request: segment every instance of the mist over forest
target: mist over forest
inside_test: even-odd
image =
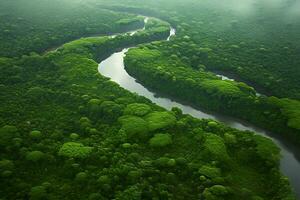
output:
[[[184,200],[295,200],[300,199],[300,0],[0,0],[0,200],[20,199],[41,200],[56,200],[60,199],[117,200]]]

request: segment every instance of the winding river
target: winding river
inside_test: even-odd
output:
[[[98,71],[104,76],[109,78],[113,81],[117,83],[122,87],[132,92],[145,97],[149,99],[154,103],[169,110],[173,107],[177,107],[181,109],[185,114],[189,114],[194,117],[199,118],[207,118],[212,119],[223,122],[229,126],[241,130],[247,130],[256,132],[256,133],[270,138],[280,147],[281,151],[282,158],[280,163],[280,167],[283,174],[288,177],[293,188],[298,198],[300,199],[300,160],[299,156],[300,154],[299,149],[295,145],[291,144],[284,139],[278,136],[278,134],[273,134],[269,132],[259,128],[252,125],[233,118],[216,113],[210,113],[206,111],[183,104],[165,96],[161,96],[152,91],[149,90],[141,84],[137,82],[135,78],[131,77],[126,71],[124,65],[124,57],[126,56],[126,52],[130,49],[126,48],[121,51],[113,54],[99,64]],[[176,30],[171,27],[170,30],[170,34],[167,41],[176,34]],[[228,80],[229,78],[222,75],[217,75],[224,80]],[[144,23],[146,24],[149,17],[145,17]],[[129,35],[133,35],[138,31],[132,31]]]

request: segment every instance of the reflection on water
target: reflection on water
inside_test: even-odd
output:
[[[199,118],[205,118],[214,119],[225,123],[229,126],[241,130],[248,130],[256,132],[258,134],[263,135],[272,139],[281,149],[282,158],[280,165],[281,170],[289,179],[296,192],[297,196],[300,197],[300,162],[295,155],[300,155],[297,151],[299,148],[289,143],[284,141],[284,138],[279,138],[279,136],[275,134],[270,133],[261,129],[251,125],[229,117],[215,113],[209,113],[200,109],[196,109],[188,105],[185,105],[167,97],[159,96],[153,92],[149,90],[139,83],[132,77],[126,72],[124,65],[124,58],[126,53],[129,49],[124,49],[120,52],[115,53],[100,63],[98,70],[103,76],[108,77],[113,81],[117,83],[122,87],[132,92],[145,97],[149,99],[156,104],[169,110],[173,107],[177,107],[181,109],[185,114],[189,114],[194,117]],[[175,29],[171,29],[170,36],[175,35],[176,32]],[[229,79],[228,77],[222,76],[222,79]],[[168,40],[171,38],[169,36]]]

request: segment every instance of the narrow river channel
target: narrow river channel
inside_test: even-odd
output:
[[[126,56],[126,52],[130,49],[127,48],[113,54],[99,64],[98,71],[104,76],[109,78],[113,81],[117,83],[122,87],[132,92],[145,97],[149,99],[154,103],[169,110],[173,107],[177,107],[181,109],[185,114],[189,114],[194,117],[199,118],[207,118],[212,119],[223,122],[229,126],[241,130],[248,130],[256,132],[258,134],[271,138],[280,148],[282,157],[280,165],[281,170],[284,175],[288,177],[292,186],[293,187],[298,199],[300,199],[300,154],[299,149],[295,145],[291,144],[278,136],[278,134],[274,134],[254,126],[248,123],[242,122],[236,119],[216,113],[210,113],[197,108],[197,109],[192,107],[188,105],[185,105],[169,98],[169,97],[160,96],[144,87],[143,85],[137,82],[135,78],[131,77],[126,71],[124,65],[124,57]],[[176,30],[172,27],[170,30],[170,36],[166,39],[169,41],[171,37],[176,34]],[[218,75],[223,79],[228,78],[221,75]],[[148,17],[145,18],[145,23],[147,23]],[[131,34],[132,35],[136,34],[134,30]]]

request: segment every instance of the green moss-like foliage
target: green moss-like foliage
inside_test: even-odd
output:
[[[142,175],[142,170],[133,170],[135,171],[130,171],[127,176],[127,180],[131,183],[135,183],[138,182]]]
[[[204,147],[208,154],[212,159],[223,160],[223,161],[228,159],[229,158],[225,144],[223,138],[214,134],[206,134],[205,137]]]
[[[71,132],[70,137],[72,140],[77,140],[79,137],[80,136],[76,133],[72,133]]]
[[[98,178],[97,182],[102,185],[106,184],[110,184],[111,182],[110,177],[106,175],[103,175]]]
[[[100,111],[101,109],[102,113],[106,115],[105,117],[109,119],[115,119],[119,117],[122,113],[122,107],[118,104],[112,101],[103,101],[100,106]]]
[[[160,129],[166,128],[175,125],[176,119],[174,115],[169,112],[153,112],[149,114],[145,118],[148,123],[149,127],[150,130],[153,131]]]
[[[29,88],[27,92],[27,95],[31,97],[32,99],[36,99],[37,100],[42,99],[45,93],[46,93],[44,89],[40,87],[36,86]]]
[[[79,121],[81,129],[84,130],[91,128],[92,124],[91,126],[91,122],[89,118],[87,117],[81,117]]]
[[[147,134],[149,130],[148,127],[148,123],[143,119],[139,117],[133,116],[124,116],[120,118],[119,117],[119,121],[122,125],[122,129],[125,130],[126,133],[128,138],[130,139],[137,140],[143,140],[147,138],[148,136]]]
[[[228,193],[228,192],[227,188],[221,185],[215,185],[209,188],[206,188],[203,193],[203,197],[204,196],[206,200],[220,200],[225,199],[225,197]]]
[[[151,147],[158,148],[166,147],[167,146],[172,144],[172,138],[170,134],[154,134],[156,135],[152,138],[151,138],[149,142]]]
[[[43,152],[39,151],[31,151],[33,152],[28,152],[26,155],[26,160],[34,162],[38,162],[44,159],[45,158],[45,154]]]
[[[160,111],[157,116],[152,115],[151,111],[164,110],[143,97],[130,93],[97,72],[97,62],[121,48],[162,38],[160,33],[152,32],[158,30],[153,21],[146,29],[132,36],[119,34],[116,38],[104,37],[94,37],[71,42],[58,50],[41,56],[31,55],[11,58],[11,62],[0,59],[0,94],[1,101],[0,124],[16,124],[20,135],[13,135],[4,146],[0,145],[0,154],[2,159],[11,159],[15,164],[14,168],[6,167],[0,172],[1,180],[1,199],[120,199],[124,200],[145,199],[205,199],[202,193],[208,186],[206,199],[243,199],[244,195],[243,188],[249,188],[250,194],[244,198],[250,200],[252,195],[262,196],[266,199],[283,199],[291,192],[287,181],[280,182],[281,175],[277,165],[267,165],[263,162],[252,162],[252,158],[262,159],[256,151],[259,149],[251,133],[234,130],[220,124],[216,127],[208,125],[208,120],[199,120],[175,110],[177,120],[172,120],[173,116],[163,117]],[[220,84],[222,91],[217,90],[208,95],[202,82],[207,79],[219,79],[211,73],[198,70],[194,73],[194,67],[203,64],[208,68],[213,65],[204,60],[222,51],[222,43],[218,46],[203,43],[199,46],[194,43],[207,29],[200,33],[194,30],[188,34],[185,30],[191,31],[189,24],[184,24],[180,14],[173,5],[174,12],[170,12],[170,20],[182,34],[190,37],[173,37],[171,42],[159,42],[143,45],[138,57],[131,61],[138,69],[133,75],[142,74],[142,67],[148,65],[140,60],[150,59],[149,71],[144,75],[149,78],[153,72],[157,79],[148,80],[152,86],[157,83],[157,88],[172,91],[187,101],[195,98],[197,102],[207,102],[207,108],[216,108],[225,112],[229,110],[233,112],[240,111],[243,116],[250,115],[254,117],[258,114],[239,109],[239,105],[252,105],[250,101],[260,99],[251,95],[249,101],[243,101],[248,95],[234,97],[226,94],[228,81],[224,85],[217,81],[215,85]],[[99,28],[93,21],[95,14],[89,15],[77,13],[75,18],[81,20],[77,28],[80,33],[79,37],[90,33],[90,28],[100,33],[109,33],[111,29],[101,29],[111,25],[120,31],[114,22],[125,18],[116,11],[109,11],[109,16],[102,18]],[[231,157],[230,162],[223,162],[223,156],[219,159],[208,146],[217,149],[218,142],[208,142],[205,132],[210,131],[222,137],[227,132],[235,134],[237,143],[233,146],[232,138],[224,139]],[[77,36],[72,34],[74,30],[64,26],[60,29],[67,38],[54,35],[52,29],[47,25],[43,34],[32,40],[21,39],[44,48],[48,47],[44,39],[51,39],[51,45],[56,45]],[[19,25],[29,26],[29,30],[40,32],[39,26],[35,26],[35,19],[40,20],[37,16],[29,20],[16,19],[10,22],[11,16],[21,10],[10,8],[14,11],[0,16],[0,28],[10,29]],[[160,152],[150,148],[148,141],[156,133],[172,133],[173,143],[164,148],[168,152]],[[148,139],[142,142],[137,131],[128,142],[128,134],[125,130],[136,130],[136,124],[131,121],[142,121],[154,129],[152,133],[141,134]],[[43,150],[46,159],[34,163],[21,156],[32,150]],[[34,127],[43,131],[44,139],[41,143],[33,143],[27,133]],[[124,114],[139,118],[134,120],[129,119],[124,126],[115,120],[124,115],[123,110],[132,107]],[[220,183],[230,191],[230,196],[223,195],[222,189],[213,186]],[[19,5],[21,1],[1,1],[0,14],[3,9],[2,2]],[[193,20],[189,17],[187,23],[197,24],[198,20],[189,12]],[[243,85],[232,83],[244,93],[249,94]],[[171,59],[168,55],[168,49],[162,49],[157,45],[166,46],[174,55]],[[2,39],[8,36],[15,40],[15,34],[3,34]],[[198,12],[205,21],[212,21],[205,17],[206,13]],[[74,15],[74,2],[68,15]],[[216,166],[221,170],[222,176],[217,176]],[[98,10],[102,3],[97,6],[97,12],[102,13],[107,9]],[[38,184],[45,188],[34,187],[30,194],[30,188]],[[80,138],[73,134],[69,138],[69,133],[80,133]],[[67,143],[74,138],[79,143]],[[26,52],[34,48],[26,45]],[[182,61],[190,62],[192,66],[185,65]],[[213,50],[198,49],[205,46]],[[56,19],[54,25],[61,17],[54,15]],[[32,0],[42,4],[46,1]],[[32,10],[31,6],[25,6],[27,10]],[[41,19],[41,24],[47,24],[45,20]],[[81,27],[82,22],[90,25]],[[157,62],[161,56],[163,59],[161,63]],[[239,60],[233,60],[232,67]],[[218,64],[226,64],[225,59]],[[169,25],[166,25],[165,30],[169,31]],[[114,15],[120,15],[116,21]],[[271,104],[269,114],[273,112]],[[117,4],[113,9],[119,9]],[[175,62],[166,62],[170,59]]]
[[[159,167],[166,168],[171,167],[175,167],[176,165],[176,160],[172,158],[164,157],[160,157],[160,158],[154,161],[154,164]]]
[[[151,107],[146,104],[136,103],[132,103],[134,104],[129,104],[126,108],[125,107],[124,114],[129,115],[143,116],[149,113],[150,111],[151,113]]]
[[[87,176],[88,177],[86,172],[80,172],[76,174],[75,180],[80,183],[85,182],[87,180]]]
[[[258,155],[262,160],[269,161],[269,163],[275,164],[275,165],[279,163],[280,158],[279,154],[280,150],[272,141],[272,140],[265,137],[259,135],[255,135],[254,138],[255,141],[257,145],[256,147],[256,151]]]
[[[0,129],[0,146],[5,146],[11,144],[14,137],[15,138],[19,136],[19,134],[17,128],[14,126],[6,125],[1,128]]]
[[[90,99],[88,103],[89,111],[94,114],[99,112],[100,110],[100,108],[101,100],[97,99]]]
[[[229,133],[225,133],[224,136],[225,143],[229,145],[233,145],[237,143],[237,140],[235,135]]]
[[[205,165],[201,167],[198,172],[202,175],[203,175],[209,178],[216,178],[221,176],[221,171],[220,169],[213,166],[212,166]]]
[[[209,121],[208,124],[209,127],[214,128],[218,126],[218,123],[214,121]]]
[[[286,124],[290,127],[300,130],[300,102],[295,100],[287,99],[283,99],[282,102],[283,107],[282,111],[285,116],[287,116],[288,120],[288,124]]]
[[[36,140],[40,140],[42,138],[42,134],[41,131],[35,130],[33,131],[31,131],[29,135],[32,139]]]
[[[99,193],[91,193],[88,198],[88,200],[99,200],[106,199]]]
[[[129,186],[128,188],[121,192],[119,192],[116,194],[116,198],[114,199],[119,200],[138,200],[142,198],[142,192],[140,188],[138,186],[134,185],[133,186]]]
[[[33,200],[42,200],[46,198],[47,194],[46,188],[43,186],[35,186],[31,188],[30,193],[30,199]]]
[[[240,89],[235,82],[230,81],[216,80],[205,80],[204,82],[203,80],[203,85],[208,93],[210,94],[213,93],[218,93],[218,95],[223,95],[236,96],[243,95],[243,94]]]
[[[68,142],[64,144],[63,144],[58,153],[58,155],[71,158],[86,158],[89,156],[93,149],[93,147],[87,147],[80,143],[72,142]]]
[[[14,168],[14,163],[10,160],[3,159],[5,160],[1,160],[0,163],[0,171],[11,170]]]

